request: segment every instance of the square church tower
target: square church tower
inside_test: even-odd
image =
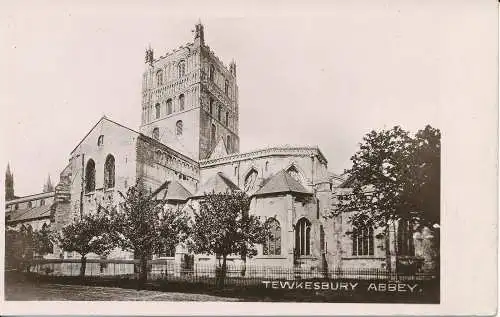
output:
[[[155,139],[168,146],[196,160],[208,159],[216,146],[222,142],[228,154],[239,153],[238,88],[236,82],[236,65],[233,60],[227,68],[204,42],[204,27],[200,22],[196,26],[194,41],[162,56],[155,58],[152,48],[147,48],[145,61],[146,67],[143,74],[142,97],[142,114],[140,132]]]

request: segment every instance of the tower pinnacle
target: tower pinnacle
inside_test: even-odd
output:
[[[15,198],[14,191],[14,178],[13,173],[12,173],[10,168],[10,164],[8,164],[6,169],[5,180],[5,201],[10,200]]]
[[[202,23],[201,24],[201,19],[199,19],[197,24],[195,26],[195,43],[202,45],[204,45],[204,27]]]

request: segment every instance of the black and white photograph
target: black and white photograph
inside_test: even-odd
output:
[[[498,42],[486,45],[479,35],[492,26],[498,28],[498,8],[466,1],[451,10],[447,2],[383,1],[344,1],[282,6],[260,3],[260,9],[231,10],[219,2],[204,10],[174,2],[143,5],[132,2],[100,4],[46,2],[42,4],[9,1],[2,5],[1,97],[4,182],[3,302],[92,302],[113,301],[307,303],[382,304],[415,304],[419,307],[438,307],[443,301],[443,274],[460,260],[459,253],[448,259],[441,242],[457,234],[452,224],[481,214],[482,207],[465,214],[448,204],[446,188],[454,188],[464,174],[484,173],[472,163],[452,172],[455,182],[444,181],[444,169],[455,166],[444,150],[456,147],[454,118],[469,118],[469,104],[479,102],[492,113],[478,112],[472,118],[495,119],[482,127],[496,133],[497,99],[496,83]],[[451,247],[480,263],[474,249],[456,242]],[[463,156],[475,149],[466,145],[481,141],[463,140]],[[494,167],[496,155],[484,156],[484,166]],[[475,181],[461,183],[475,193]],[[491,261],[496,254],[496,245],[491,245]],[[488,202],[472,195],[471,200]],[[472,13],[464,20],[464,10]],[[463,196],[448,193],[458,200]]]

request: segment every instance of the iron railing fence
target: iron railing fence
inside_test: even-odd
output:
[[[437,272],[415,272],[411,274],[400,272],[392,272],[384,269],[370,268],[359,268],[337,267],[324,270],[314,267],[285,267],[273,266],[237,265],[228,263],[224,281],[226,285],[234,284],[241,285],[248,285],[259,284],[264,280],[328,279],[384,280],[399,281],[416,281],[433,280],[439,277]],[[221,269],[215,265],[206,263],[200,264],[196,263],[188,268],[172,260],[148,260],[148,280],[161,280],[192,283],[216,283],[217,278],[221,276]],[[117,277],[138,278],[140,268],[138,260],[100,259],[86,259],[86,265],[85,276],[96,277]],[[30,272],[41,275],[54,276],[79,276],[81,264],[80,259],[41,259],[31,261],[24,266]]]

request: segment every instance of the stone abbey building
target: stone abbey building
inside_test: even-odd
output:
[[[196,27],[194,41],[162,56],[155,56],[152,49],[147,49],[142,83],[141,126],[135,131],[104,116],[96,123],[70,153],[69,162],[60,175],[60,179],[53,192],[14,199],[6,202],[8,223],[17,225],[37,220],[21,216],[36,207],[44,212],[43,223],[49,222],[56,229],[60,229],[77,215],[94,211],[99,204],[110,205],[119,201],[119,191],[123,192],[138,180],[149,190],[154,192],[167,182],[171,182],[166,192],[159,191],[157,197],[165,200],[168,207],[181,208],[188,213],[197,208],[199,200],[205,193],[244,190],[251,198],[251,212],[270,222],[274,237],[258,248],[258,254],[248,261],[249,265],[299,267],[317,269],[340,267],[365,268],[383,268],[386,264],[386,247],[392,255],[398,247],[409,258],[419,259],[432,266],[432,256],[429,246],[432,242],[432,234],[428,231],[406,234],[398,227],[397,234],[390,232],[390,240],[399,240],[386,246],[383,233],[375,228],[352,234],[347,214],[341,213],[332,218],[327,216],[335,212],[336,196],[346,191],[344,178],[328,171],[328,161],[318,147],[271,147],[240,154],[238,86],[237,81],[237,68],[234,60],[227,68],[204,42],[204,27],[200,22]],[[158,256],[182,262],[189,252],[181,245]],[[190,255],[194,263],[215,263],[215,256]],[[116,250],[109,257],[130,258],[134,255]],[[73,256],[56,247],[53,257]],[[43,206],[36,202],[28,205],[28,201],[45,199]],[[236,263],[241,260],[234,256],[231,263]]]

